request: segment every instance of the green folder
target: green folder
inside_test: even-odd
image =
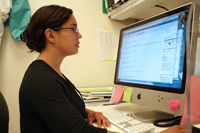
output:
[[[107,13],[106,5],[105,0],[102,0],[103,3],[102,4],[103,13]]]

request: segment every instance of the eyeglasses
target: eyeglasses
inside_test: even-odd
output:
[[[72,29],[75,33],[79,33],[79,31],[78,27],[68,27],[66,28],[51,28],[54,30],[67,29]]]

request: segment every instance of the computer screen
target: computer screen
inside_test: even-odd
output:
[[[134,25],[129,26],[125,28],[121,31],[119,51],[116,77],[115,83],[120,82],[129,84],[133,84],[138,87],[142,86],[141,87],[163,91],[166,91],[178,93],[184,93],[185,87],[185,62],[186,36],[186,26],[188,11],[188,9],[183,11],[152,21],[144,23],[138,23]]]
[[[165,107],[163,109],[160,105],[165,106],[164,103],[168,107],[169,102],[174,99],[179,101],[184,99],[185,88],[186,80],[186,35],[187,21],[190,5],[187,5],[160,15],[150,18],[146,19],[125,27],[121,29],[118,49],[118,53],[116,67],[114,82],[115,84],[133,87],[132,102],[151,106],[155,108],[172,113],[170,109],[167,111]],[[180,106],[178,112],[176,109],[175,113],[180,113]],[[141,96],[146,97],[142,99]],[[151,105],[149,103],[152,101]],[[141,95],[139,98],[138,95]],[[135,88],[138,90],[134,90]]]

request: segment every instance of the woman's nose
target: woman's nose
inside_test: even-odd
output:
[[[82,35],[79,31],[78,33],[78,37],[79,39],[82,38]]]

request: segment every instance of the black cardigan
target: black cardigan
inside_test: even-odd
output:
[[[19,95],[20,109],[20,118],[21,132],[24,133],[67,133],[71,132],[76,133],[82,132],[81,133],[87,132],[88,133],[106,133],[107,131],[106,129],[102,129],[89,125],[86,120],[85,111],[85,105],[83,101],[80,97],[75,90],[76,89],[72,83],[68,79],[64,79],[52,68],[48,64],[41,60],[36,60],[30,65],[25,74],[23,80],[21,84]]]

